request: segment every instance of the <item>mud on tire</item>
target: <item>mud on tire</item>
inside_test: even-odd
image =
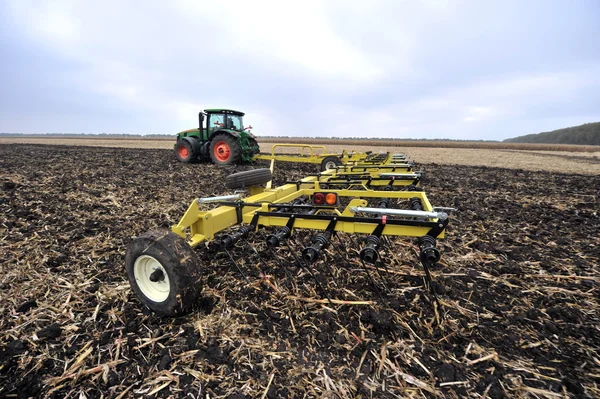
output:
[[[210,144],[210,156],[213,163],[219,165],[227,165],[241,162],[241,148],[240,144],[236,138],[228,134],[220,133],[213,137]]]
[[[168,316],[175,316],[187,313],[200,295],[201,289],[201,281],[200,264],[196,255],[186,241],[174,233],[165,231],[150,231],[134,239],[128,246],[125,259],[125,266],[128,278],[132,289],[143,304],[159,315]]]
[[[175,155],[178,160],[183,163],[189,163],[194,160],[195,156],[192,145],[186,140],[180,140],[175,144],[174,149]]]

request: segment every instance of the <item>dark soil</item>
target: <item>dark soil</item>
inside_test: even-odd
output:
[[[356,260],[357,239],[345,235],[314,270],[332,297],[352,301],[373,301],[374,305],[332,305],[314,302],[323,298],[312,278],[296,266],[286,247],[270,253],[264,245],[265,233],[258,232],[251,240],[265,262],[268,281],[259,277],[260,260],[241,244],[231,252],[250,280],[246,283],[227,255],[203,245],[197,250],[205,275],[204,292],[193,313],[179,318],[159,318],[142,306],[129,287],[123,266],[126,247],[133,238],[149,230],[166,229],[177,222],[195,197],[227,194],[225,175],[258,166],[219,167],[209,164],[179,164],[171,151],[27,145],[2,145],[0,153],[0,397],[128,397],[293,398],[300,397],[347,398],[444,397],[600,397],[600,232],[599,197],[600,177],[488,168],[428,164],[424,187],[432,204],[459,208],[452,216],[446,238],[438,241],[443,260],[432,271],[444,319],[437,325],[430,293],[424,286],[413,240],[391,240],[391,249],[382,253],[390,273],[383,272],[389,291],[381,301]],[[315,173],[318,165],[279,164],[274,184]],[[301,250],[311,239],[307,232],[297,232],[295,250]]]

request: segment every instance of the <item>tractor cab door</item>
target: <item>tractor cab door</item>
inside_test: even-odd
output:
[[[204,114],[201,111],[199,114],[199,128],[200,138],[201,142],[207,142],[208,140],[208,135],[207,124],[209,116]]]
[[[207,140],[211,137],[214,131],[221,129],[225,126],[225,115],[220,113],[213,113],[208,115],[207,134]]]

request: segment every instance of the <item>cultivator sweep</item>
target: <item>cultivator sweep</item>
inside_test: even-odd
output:
[[[132,287],[143,303],[155,312],[166,315],[178,315],[189,310],[200,294],[203,268],[214,267],[225,273],[233,272],[247,282],[263,281],[277,293],[331,305],[351,302],[364,304],[385,303],[395,296],[387,281],[396,273],[391,269],[396,258],[392,246],[398,237],[416,238],[416,246],[407,245],[417,252],[425,273],[425,284],[430,290],[437,316],[438,303],[432,288],[430,269],[441,259],[436,240],[443,238],[449,221],[448,208],[433,208],[421,186],[421,175],[401,154],[361,154],[341,165],[337,165],[324,172],[312,174],[296,181],[288,181],[279,187],[271,188],[271,169],[257,169],[228,176],[234,187],[243,187],[245,182],[251,182],[249,195],[240,193],[194,200],[177,225],[168,233],[149,232],[139,237],[129,246],[126,258],[126,267]],[[365,301],[341,286],[345,284],[371,286],[372,300]],[[266,188],[255,185],[261,178]],[[193,251],[193,247],[202,247],[203,251]],[[288,283],[280,284],[279,277]]]

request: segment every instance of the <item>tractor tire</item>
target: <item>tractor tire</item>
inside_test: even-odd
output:
[[[225,182],[226,187],[233,189],[245,188],[251,186],[259,185],[267,183],[272,180],[272,174],[270,170],[271,169],[263,168],[261,169],[255,169],[232,174],[226,177]]]
[[[249,145],[252,150],[251,151],[251,156],[253,156],[260,153],[260,148],[256,139],[253,138],[249,138]]]
[[[174,147],[174,150],[176,157],[180,162],[185,163],[190,163],[195,159],[196,155],[194,153],[192,144],[185,140],[178,140]]]
[[[240,144],[236,138],[227,134],[217,134],[212,138],[209,151],[212,162],[218,165],[227,165],[241,162],[241,148]]]
[[[130,285],[142,304],[161,316],[177,316],[187,313],[192,307],[198,298],[202,289],[201,282],[200,264],[195,253],[185,240],[172,232],[160,231],[150,231],[138,237],[128,245],[125,260],[125,266]]]
[[[320,170],[322,171],[326,171],[332,169],[333,169],[338,166],[342,166],[343,164],[339,158],[335,156],[329,156],[325,158],[324,158],[321,164]]]

